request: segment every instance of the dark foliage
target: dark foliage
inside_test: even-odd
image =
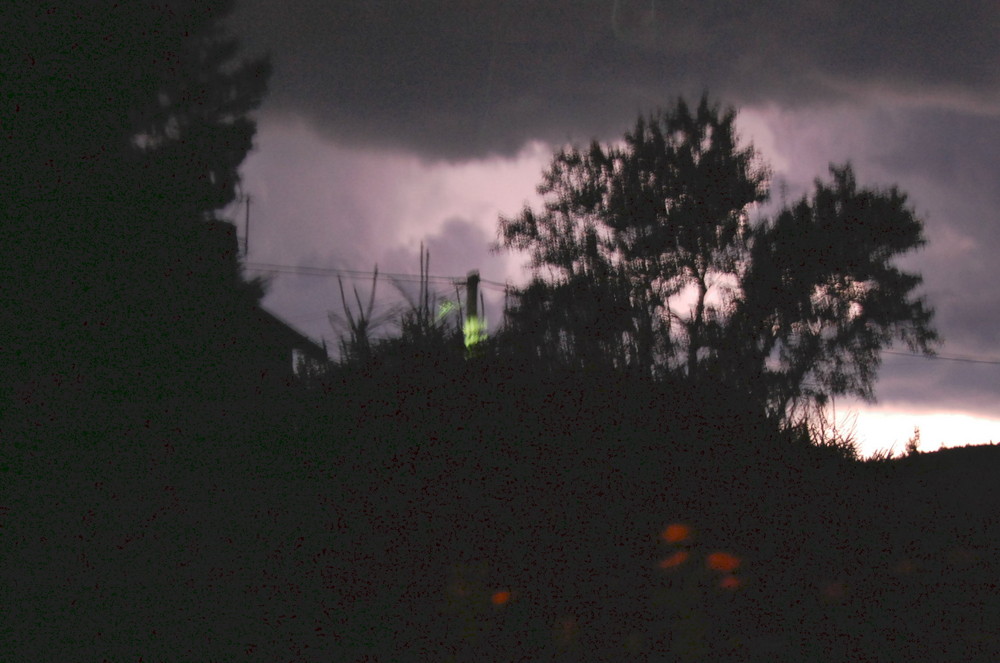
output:
[[[103,398],[127,398],[132,391],[162,381],[165,390],[195,388],[190,377],[202,371],[213,386],[228,368],[214,369],[240,332],[239,315],[259,300],[263,284],[239,279],[235,243],[213,218],[216,211],[235,199],[239,165],[251,147],[255,123],[247,116],[261,101],[268,72],[267,61],[241,61],[236,44],[220,27],[233,2],[176,2],[156,5],[98,1],[84,6],[74,2],[16,3],[4,10],[3,99],[0,121],[0,278],[3,390],[32,392],[51,380],[78,385],[77,398],[100,391]]]
[[[621,146],[592,144],[587,151],[569,147],[556,153],[537,190],[546,198],[541,212],[527,208],[514,218],[500,218],[498,249],[524,250],[529,253],[536,278],[518,293],[507,314],[507,332],[520,351],[540,360],[573,367],[600,364],[635,373],[725,380],[772,415],[795,419],[796,410],[844,393],[871,399],[882,349],[898,340],[912,349],[930,353],[937,338],[931,326],[932,310],[915,293],[921,277],[901,271],[890,261],[924,244],[921,225],[897,190],[858,189],[850,166],[831,168],[832,183],[817,182],[814,195],[780,212],[774,220],[750,218],[754,206],[768,199],[767,169],[760,165],[752,147],[739,147],[734,126],[735,110],[716,107],[703,98],[695,110],[679,99],[675,108],[639,120]]]
[[[60,446],[52,446],[53,424],[38,429],[25,417],[14,430],[24,442],[8,458],[9,508],[3,516],[6,569],[19,571],[2,583],[17,590],[17,655],[28,658],[83,657],[231,660],[412,660],[414,656],[436,660],[611,660],[672,654],[694,660],[911,660],[932,649],[940,661],[988,660],[995,655],[996,599],[986,584],[996,570],[990,540],[996,535],[995,502],[984,489],[974,509],[946,498],[953,486],[925,454],[873,464],[845,460],[777,428],[723,387],[570,369],[537,374],[529,366],[486,358],[446,362],[413,357],[405,371],[373,365],[363,372],[325,376],[325,390],[289,389],[230,403],[192,400],[115,413],[113,419],[62,422]],[[723,590],[704,560],[715,550],[741,559],[737,589]],[[676,545],[657,536],[671,523],[686,523],[694,534]],[[660,567],[678,549],[692,557],[676,569]],[[511,591],[510,603],[494,605],[497,591]]]

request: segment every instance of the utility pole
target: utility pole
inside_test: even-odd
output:
[[[478,285],[480,278],[478,270],[471,270],[467,276],[467,318],[478,318]]]
[[[466,317],[464,328],[464,335],[467,352],[472,351],[476,345],[486,339],[485,321],[478,315],[479,305],[479,299],[478,286],[480,278],[478,270],[473,270],[468,273],[466,285],[467,294]]]
[[[245,227],[244,250],[244,259],[248,259],[249,245],[249,229],[250,211],[251,197],[248,193],[244,195],[245,207]]]

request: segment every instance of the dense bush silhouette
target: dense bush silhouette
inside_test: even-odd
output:
[[[226,409],[193,400],[141,420],[66,424],[64,447],[19,456],[23,471],[5,520],[8,569],[30,570],[32,582],[19,584],[18,655],[234,660],[383,658],[589,660],[688,655],[689,660],[909,660],[933,646],[940,660],[988,660],[993,598],[985,584],[996,569],[986,544],[997,523],[939,498],[947,488],[910,459],[869,464],[832,456],[750,410],[740,412],[724,389],[572,371],[535,377],[527,368],[466,361],[434,364],[408,375],[389,371],[328,381],[325,390],[294,390]],[[27,607],[58,617],[59,638],[34,618]],[[664,537],[668,524],[685,523],[690,537],[677,542]],[[686,559],[665,565],[679,551]]]

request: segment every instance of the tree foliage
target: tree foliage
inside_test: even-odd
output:
[[[921,223],[907,206],[906,197],[895,188],[885,191],[859,189],[850,166],[830,167],[832,182],[815,181],[814,192],[754,229],[748,251],[748,267],[741,281],[741,297],[735,303],[723,344],[718,353],[720,370],[725,374],[728,365],[731,378],[761,382],[772,409],[781,412],[802,398],[822,401],[830,395],[852,394],[871,401],[882,349],[899,340],[912,351],[930,352],[937,338],[931,324],[933,313],[924,300],[913,294],[922,281],[919,275],[902,271],[892,260],[924,244]],[[743,372],[748,366],[754,368],[753,376],[733,374],[732,368]]]
[[[508,309],[508,336],[517,338],[523,352],[571,365],[599,364],[646,374],[726,379],[775,414],[785,415],[792,404],[848,393],[871,399],[881,350],[897,339],[928,353],[937,337],[931,327],[932,310],[915,293],[921,277],[900,270],[891,260],[924,244],[921,225],[898,190],[859,189],[850,166],[831,167],[831,183],[816,182],[814,193],[770,218],[750,218],[755,206],[768,200],[768,170],[751,146],[740,146],[735,129],[736,111],[711,104],[704,96],[694,110],[681,99],[673,109],[640,119],[620,144],[565,148],[556,153],[537,190],[545,199],[540,212],[526,207],[517,217],[500,217],[497,249],[526,251],[535,277]]]
[[[3,314],[5,382],[78,365],[132,367],[179,358],[192,349],[176,343],[197,338],[204,347],[208,328],[219,338],[234,333],[203,317],[204,309],[220,312],[237,298],[252,302],[260,298],[263,284],[239,280],[235,255],[214,255],[205,241],[208,221],[235,198],[239,180],[238,167],[251,148],[255,127],[249,114],[263,98],[269,66],[266,59],[242,60],[236,41],[225,34],[221,23],[234,4],[231,0],[125,3],[99,0],[84,7],[77,2],[15,3],[4,11],[3,106],[0,110],[0,217],[0,255]]]

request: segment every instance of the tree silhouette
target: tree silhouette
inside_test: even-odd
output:
[[[562,298],[576,317],[589,307],[591,318],[600,318],[601,341],[618,349],[604,348],[600,355],[612,357],[642,371],[682,370],[695,375],[700,351],[706,347],[718,310],[707,300],[711,287],[735,275],[739,247],[747,229],[747,206],[766,199],[766,171],[756,163],[753,148],[737,149],[734,131],[735,111],[721,112],[704,98],[693,113],[682,99],[675,109],[638,122],[621,147],[593,144],[586,153],[573,148],[559,151],[537,190],[548,198],[541,215],[527,208],[516,218],[501,218],[499,247],[529,250],[535,270],[548,269],[553,275],[549,288],[555,301],[561,300],[557,292],[570,292]],[[689,314],[678,309],[681,298],[694,296]],[[581,326],[570,325],[567,334],[591,337]]]
[[[906,206],[906,196],[894,188],[884,191],[858,188],[851,166],[831,167],[832,183],[815,182],[815,192],[753,230],[748,251],[748,267],[740,282],[741,297],[734,303],[716,355],[720,372],[759,387],[772,413],[781,414],[803,398],[822,403],[831,395],[851,394],[874,401],[873,385],[880,362],[880,351],[895,340],[903,341],[910,350],[930,353],[938,337],[931,325],[933,311],[914,293],[922,277],[902,271],[891,260],[924,244],[921,223]]]
[[[527,250],[535,278],[508,309],[508,337],[520,336],[527,353],[571,364],[594,362],[654,375],[684,375],[690,380],[726,379],[773,414],[784,417],[795,403],[848,393],[871,399],[881,350],[896,338],[928,353],[937,337],[930,326],[932,311],[914,293],[921,277],[900,271],[890,260],[923,245],[922,227],[898,191],[858,190],[850,167],[832,168],[832,184],[816,183],[816,195],[780,212],[774,220],[751,220],[750,211],[768,198],[768,172],[751,146],[739,146],[734,126],[736,111],[711,104],[705,96],[693,112],[681,98],[673,109],[639,121],[620,146],[593,143],[586,152],[573,147],[558,151],[537,190],[546,198],[541,212],[526,208],[514,218],[500,217],[497,249]]]
[[[149,5],[98,0],[83,10],[75,3],[16,3],[5,12],[4,97],[0,159],[0,254],[3,312],[5,385],[50,373],[126,372],[147,372],[159,365],[185,360],[204,364],[208,350],[190,358],[195,337],[203,347],[206,334],[231,335],[221,312],[236,299],[258,301],[263,285],[238,278],[237,256],[205,240],[217,211],[233,200],[239,179],[237,168],[251,147],[255,124],[248,115],[261,101],[268,73],[267,60],[240,60],[237,43],[224,35],[221,22],[234,5],[230,0]],[[206,319],[205,310],[220,313]]]

